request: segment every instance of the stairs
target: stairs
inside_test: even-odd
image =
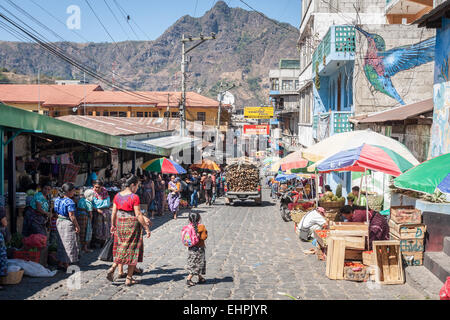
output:
[[[434,274],[438,278],[444,283],[449,276],[450,278],[450,237],[445,237],[443,240],[444,244],[443,251],[439,252],[424,252],[424,266]]]

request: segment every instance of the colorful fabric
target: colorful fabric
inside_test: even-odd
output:
[[[143,261],[143,233],[141,225],[135,216],[131,216],[124,218],[117,218],[117,230],[114,236],[114,242],[113,251],[114,263],[129,265],[137,265],[137,263]]]
[[[75,225],[69,219],[62,217],[57,219],[58,242],[57,257],[60,262],[69,264],[78,262],[79,258],[79,248],[77,239],[77,235],[75,231]]]
[[[87,198],[82,198],[78,201],[77,206],[77,216],[80,215],[88,215],[90,211],[91,213],[93,210],[93,206],[92,202],[86,199]]]
[[[64,177],[64,181],[69,182],[75,183],[78,173],[81,167],[73,164],[65,164],[66,170],[65,168]]]
[[[37,203],[40,203],[42,210],[49,212],[49,206],[50,208],[49,202],[46,197],[41,193],[43,192],[37,192],[31,200],[30,202],[30,206],[35,210],[37,210]]]
[[[95,197],[94,198],[92,202],[94,208],[99,209],[107,209],[111,207],[111,202],[109,197],[105,199],[99,199]]]
[[[57,217],[53,216],[51,217],[50,230],[53,231],[57,231],[56,225],[57,221]]]
[[[91,219],[88,219],[88,222],[86,228],[86,236],[85,240],[87,244],[88,243],[92,240],[93,231],[93,228]]]
[[[119,192],[114,198],[113,202],[116,206],[118,210],[129,211],[134,211],[134,207],[136,206],[140,206],[140,201],[139,197],[135,194],[121,195]]]
[[[79,241],[81,245],[85,245],[87,244],[86,239],[87,228],[89,217],[90,216],[86,215],[82,214],[83,215],[78,215],[76,218],[78,222],[80,230],[80,233],[78,234],[79,238]]]
[[[96,239],[99,240],[103,240],[101,241],[108,240],[111,236],[110,230],[111,224],[111,210],[109,209],[101,209],[102,213],[96,211],[93,216],[94,221],[93,224],[93,233]]]
[[[0,276],[6,276],[7,274],[7,269],[8,263],[6,245],[5,240],[3,235],[0,231]]]
[[[96,192],[94,189],[95,197],[100,200],[104,200],[108,198],[109,198],[109,194],[106,188],[105,187],[101,187],[99,192]]]
[[[168,204],[169,210],[173,213],[177,212],[180,202],[180,194],[177,192],[170,192],[167,197]],[[169,186],[171,186],[171,183],[172,183],[172,188],[174,184],[175,183],[170,182],[169,181]],[[176,189],[176,186],[175,187]]]
[[[43,216],[35,211],[32,207],[27,207],[24,212],[24,217],[22,230],[22,234],[25,238],[33,234],[38,234],[47,235],[47,231],[46,227],[47,219]]]
[[[205,248],[203,247],[199,247],[196,246],[188,248],[188,254],[186,270],[191,275],[205,275],[206,273],[206,259]]]
[[[76,212],[76,206],[75,202],[71,199],[66,197],[62,198],[58,198],[55,200],[54,207],[55,212],[64,217],[69,217],[69,212]]]

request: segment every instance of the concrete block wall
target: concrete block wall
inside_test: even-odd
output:
[[[355,6],[359,13],[368,13],[377,11],[383,11],[384,13],[386,2],[385,0],[366,0],[362,1],[354,0],[326,0],[324,1],[315,1],[315,12],[328,13],[333,13],[337,12],[344,13],[356,13]]]
[[[365,58],[368,50],[366,37],[357,31],[356,40],[356,46],[355,63],[353,84],[354,90],[354,106],[356,115],[378,112],[402,105],[398,101],[381,92],[375,90],[368,80],[364,72]],[[399,94],[405,103],[408,104],[432,98],[433,94],[433,85],[434,61],[417,67],[399,72],[391,78],[393,84]],[[435,36],[435,30],[423,28],[419,29],[414,25],[367,25],[362,25],[362,29],[370,33],[378,34],[384,39],[386,46],[386,51],[397,47],[415,44]]]

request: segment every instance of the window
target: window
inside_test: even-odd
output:
[[[117,117],[118,116],[118,112],[110,112],[110,116],[113,117]]]
[[[295,90],[299,90],[299,80],[295,80]]]
[[[206,113],[204,112],[197,112],[197,120],[200,121],[206,121]]]
[[[93,114],[93,112],[91,111],[87,113],[89,114],[87,115],[92,116]]]
[[[171,115],[172,118],[178,118],[179,117],[179,113],[177,112],[172,112]]]
[[[49,116],[49,111],[43,111],[43,113],[44,115]]]
[[[109,112],[108,111],[104,111],[103,114],[103,116],[107,116],[105,117],[109,116]]]
[[[285,91],[293,91],[294,89],[294,81],[292,80],[283,80],[282,83],[282,90]]]
[[[149,112],[145,112],[145,117],[148,117],[149,116]]]
[[[166,118],[170,117],[170,112],[166,112],[168,111],[164,112],[164,118]]]
[[[54,117],[58,117],[60,114],[60,112],[58,111],[54,111]]]
[[[125,112],[119,112],[119,117],[127,117],[127,113]]]
[[[277,78],[272,78],[271,81],[271,90],[275,91],[279,91],[279,79]]]
[[[159,112],[152,112],[152,117],[157,118],[159,118]]]
[[[144,117],[144,113],[142,112],[137,112],[136,115],[138,117]]]

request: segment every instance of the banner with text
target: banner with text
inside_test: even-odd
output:
[[[268,125],[244,125],[243,128],[244,134],[249,135],[269,135],[270,133],[270,126]]]
[[[269,119],[273,118],[274,114],[274,108],[272,107],[245,107],[244,112],[244,116],[245,118],[254,119]]]

